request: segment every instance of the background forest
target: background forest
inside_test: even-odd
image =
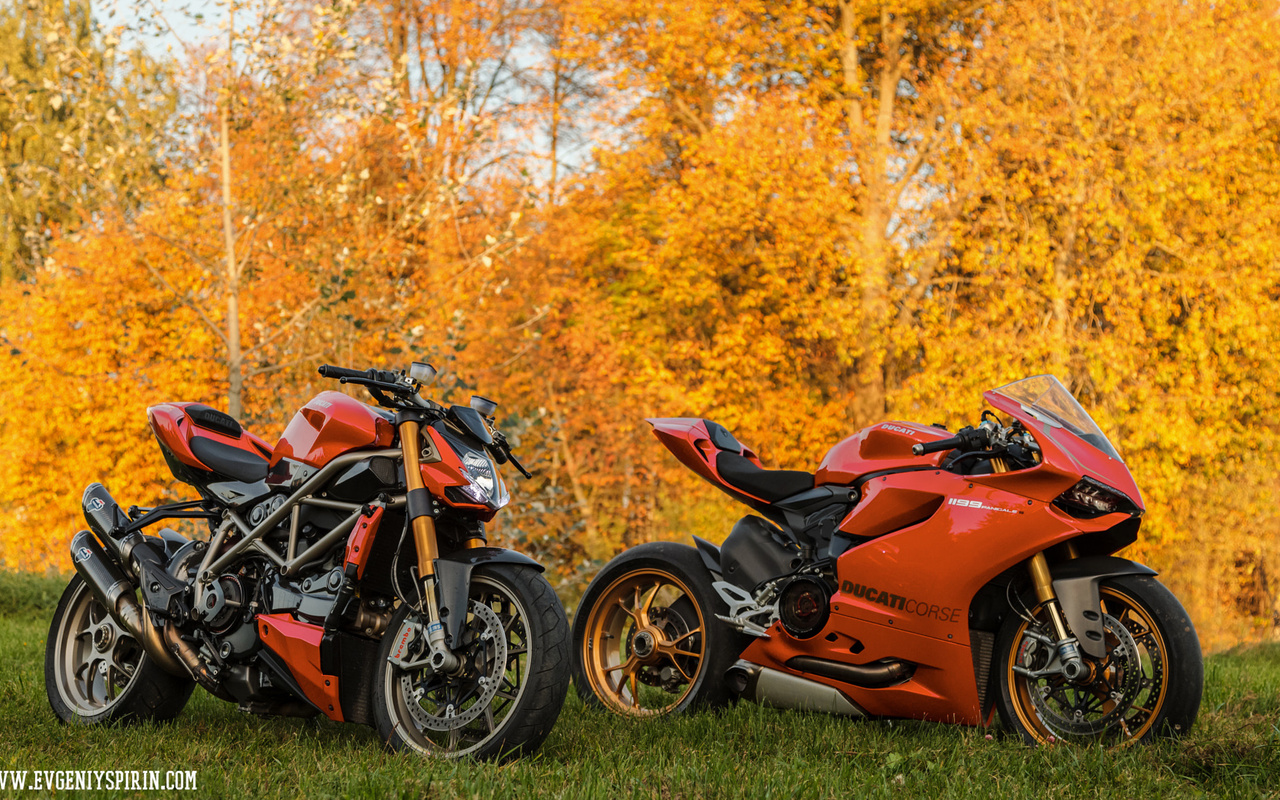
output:
[[[743,509],[699,482],[652,438],[644,416],[709,416],[757,449],[768,467],[813,470],[831,444],[881,418],[964,424],[977,420],[983,389],[1049,371],[1074,390],[1131,465],[1149,508],[1142,539],[1127,555],[1152,564],[1193,613],[1206,648],[1280,636],[1280,513],[1276,501],[1280,408],[1280,9],[1274,0],[970,0],[966,2],[567,0],[263,0],[217,8],[223,31],[205,42],[178,38],[183,8],[145,4],[114,17],[82,0],[0,0],[0,566],[66,572],[84,484],[101,478],[126,505],[190,496],[169,474],[147,428],[145,407],[168,399],[210,402],[273,442],[296,408],[325,387],[315,365],[399,367],[421,358],[442,368],[441,398],[464,403],[471,390],[493,397],[535,479],[516,482],[513,506],[492,525],[490,538],[540,557],[569,605],[606,558],[639,541],[700,536],[720,542]]]

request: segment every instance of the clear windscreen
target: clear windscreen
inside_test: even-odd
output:
[[[1034,414],[1052,423],[1057,423],[1107,455],[1119,461],[1123,460],[1105,435],[1071,393],[1052,375],[1040,375],[1023,379],[995,389],[996,393],[1018,402]]]

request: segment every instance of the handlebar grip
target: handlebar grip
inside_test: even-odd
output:
[[[365,373],[361,371],[329,365],[321,365],[317,370],[322,377],[339,379],[344,378],[362,378],[366,377]]]
[[[962,446],[965,442],[963,438],[958,436],[948,438],[926,443],[920,443],[913,445],[912,450],[913,455],[919,456],[931,453],[947,451]]]

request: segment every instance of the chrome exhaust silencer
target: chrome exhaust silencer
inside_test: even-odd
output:
[[[137,588],[123,573],[107,554],[91,532],[84,530],[72,538],[71,551],[74,567],[94,595],[106,608],[113,618],[141,644],[148,656],[167,672],[176,675],[188,676],[187,672],[165,645],[159,631],[151,624],[149,616],[136,599]]]
[[[867,717],[866,713],[837,690],[824,684],[745,661],[740,660],[725,674],[729,685],[745,699],[780,709],[810,710],[855,717]]]

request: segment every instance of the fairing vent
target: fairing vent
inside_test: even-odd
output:
[[[985,720],[990,711],[990,702],[993,698],[991,691],[991,668],[995,638],[995,634],[990,632],[970,629],[971,649],[977,685],[979,703],[982,719]]]
[[[373,681],[369,678],[377,672],[377,658],[379,642],[344,632],[334,632],[326,634],[320,648],[321,670],[325,675],[336,675],[338,679],[339,697],[344,721],[359,724],[374,725],[373,702]]]

